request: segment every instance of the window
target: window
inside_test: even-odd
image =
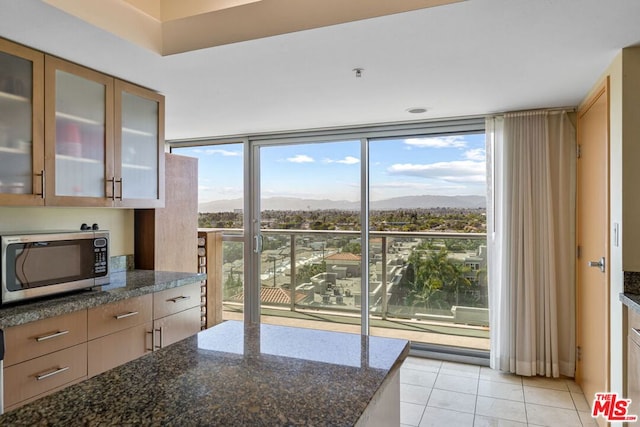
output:
[[[241,143],[190,147],[174,144],[171,151],[200,158],[201,226],[242,229],[244,224],[257,224],[254,234],[260,234],[261,252],[257,256],[255,281],[240,286],[243,271],[237,258],[242,251],[229,246],[224,247],[225,315],[234,318],[247,291],[255,292],[261,302],[261,321],[358,332],[366,326],[370,333],[411,339],[413,343],[450,345],[488,351],[488,320],[486,262],[486,181],[484,119],[472,119],[415,125],[246,137],[244,151]],[[250,195],[226,190],[242,188],[241,182],[251,182]],[[240,211],[241,200],[252,199],[253,212]],[[245,231],[245,244],[254,244],[252,230]],[[242,152],[253,158],[242,160]],[[236,217],[242,212],[244,223]]]

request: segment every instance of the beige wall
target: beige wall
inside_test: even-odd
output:
[[[110,230],[110,256],[134,254],[134,219],[133,210],[127,209],[87,208],[18,207],[0,207],[0,231],[37,230],[57,230],[64,229],[79,230],[82,223],[86,223],[91,226],[94,222],[99,224],[101,230]]]

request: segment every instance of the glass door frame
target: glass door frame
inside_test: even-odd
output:
[[[246,278],[244,286],[244,321],[250,324],[258,324],[260,320],[261,303],[260,298],[260,257],[263,239],[261,232],[261,207],[260,152],[261,148],[288,145],[350,141],[360,141],[360,213],[361,227],[360,236],[361,242],[369,242],[369,184],[368,139],[360,135],[351,137],[345,136],[326,135],[322,137],[312,138],[297,138],[290,140],[249,141],[245,146],[245,196],[244,223],[250,225],[245,227],[245,266],[244,277]],[[369,335],[369,286],[368,282],[369,274],[369,244],[361,244],[361,278],[360,282],[361,302],[360,322],[362,335]]]
[[[361,165],[360,175],[361,187],[361,227],[360,236],[362,244],[361,289],[362,294],[361,313],[361,335],[369,335],[370,305],[368,283],[370,268],[369,259],[369,143],[376,139],[422,137],[432,135],[475,133],[484,129],[485,116],[472,117],[392,124],[371,125],[359,127],[340,128],[246,135],[233,137],[193,139],[168,141],[170,147],[223,144],[228,143],[243,143],[243,184],[244,188],[243,221],[244,260],[244,321],[250,324],[259,324],[261,311],[260,300],[260,261],[258,253],[261,235],[260,222],[260,148],[268,146],[347,141],[360,141]]]

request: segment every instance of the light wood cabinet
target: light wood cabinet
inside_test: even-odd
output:
[[[5,346],[6,350],[4,362],[4,366],[8,367],[46,354],[82,343],[87,341],[87,313],[85,309],[76,312],[11,327],[5,330]]]
[[[201,286],[199,282],[180,287],[168,289],[154,294],[154,332],[153,336],[154,344],[154,349],[159,349],[192,335],[198,333],[201,329]]]
[[[4,369],[5,406],[10,407],[19,403],[23,403],[29,399],[51,393],[64,385],[69,384],[86,377],[87,373],[87,346],[85,342],[76,346],[54,352]]]
[[[164,205],[164,97],[152,91],[117,79],[113,77],[8,41],[0,39],[0,205],[90,206],[95,207],[160,207]]]
[[[87,374],[87,310],[83,310],[8,328],[5,331],[5,344],[6,350],[4,364],[4,401],[5,409],[12,409],[37,397],[43,396],[85,378]]]
[[[115,84],[115,144],[114,148],[115,162],[115,179],[111,181],[114,188],[116,205],[120,207],[164,207],[165,175],[164,166],[165,162],[164,147],[164,97],[152,91],[116,79]]]
[[[78,65],[47,55],[45,61],[45,161],[46,181],[45,204],[59,206],[79,205],[84,206],[111,206],[114,195],[107,191],[112,189],[106,182],[114,177],[113,138],[114,118],[114,82],[113,78]]]
[[[201,282],[190,284],[82,310],[5,329],[4,390],[5,410],[14,409],[32,400],[108,370],[195,334],[200,331],[201,299]]]
[[[88,376],[93,376],[137,358],[152,350],[152,326],[153,298],[152,294],[148,294],[88,309]]]
[[[92,340],[88,342],[88,371],[87,375],[91,377],[136,359],[152,351],[152,322],[148,322],[135,326]]]
[[[0,38],[0,205],[43,205],[44,163],[44,57],[42,53]]]
[[[178,313],[158,319],[154,321],[154,350],[160,349],[190,336],[194,335],[200,331],[200,306],[196,306]]]
[[[88,310],[88,339],[91,340],[151,321],[152,319],[152,294],[148,294],[119,301],[101,306],[95,307]]]
[[[198,225],[197,200],[197,159],[173,154],[165,154],[165,161],[166,190],[165,197],[165,207],[156,209],[136,209],[135,214],[135,263],[138,268],[163,271],[197,272],[197,229]]]
[[[628,337],[627,360],[627,392],[625,398],[631,399],[631,404],[628,411],[629,414],[640,414],[640,315],[632,309],[627,309],[628,313]]]
[[[160,207],[164,202],[164,97],[154,92],[57,58],[45,56],[45,80],[46,162],[47,180],[45,201],[47,205],[105,206],[126,207]]]

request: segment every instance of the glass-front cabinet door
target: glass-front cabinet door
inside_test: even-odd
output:
[[[113,167],[113,148],[114,84],[113,78],[89,69],[53,57],[47,56],[45,60],[45,88],[46,141],[45,145],[46,181],[46,205],[89,206],[111,206],[115,197],[113,190],[115,178]]]
[[[44,205],[43,187],[44,183],[44,161],[43,138],[44,122],[43,118],[44,106],[44,54],[8,41],[0,39],[0,205]]]
[[[116,206],[137,207],[160,207],[164,205],[164,97],[152,91],[124,82],[116,80],[115,85],[115,174],[116,178],[112,184],[116,197]]]

